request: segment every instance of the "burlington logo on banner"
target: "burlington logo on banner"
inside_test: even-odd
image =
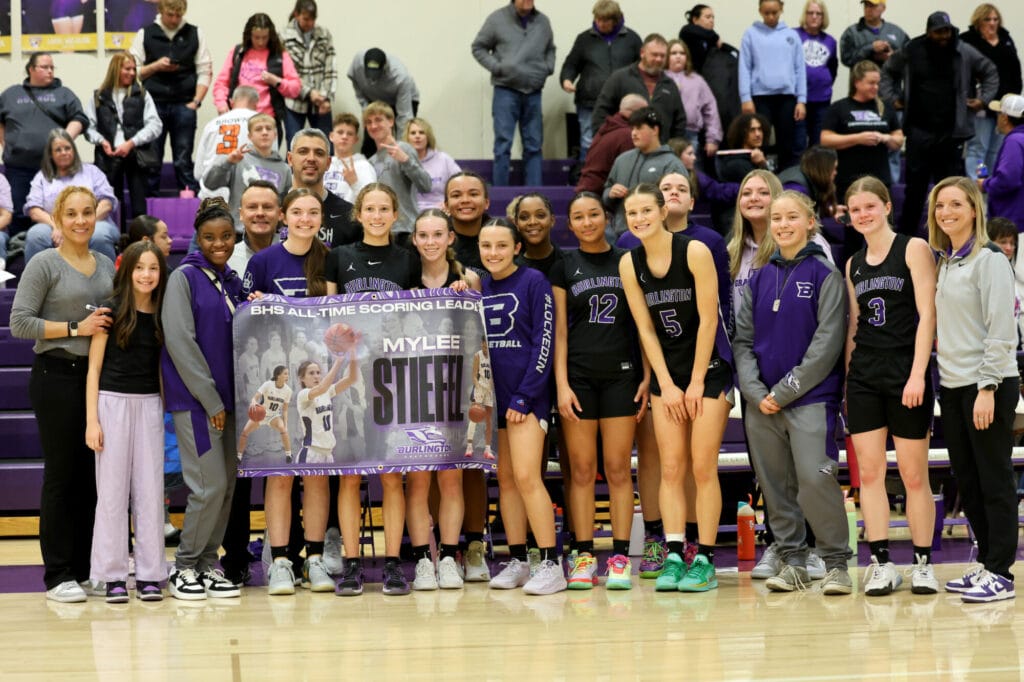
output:
[[[371,474],[451,468],[492,468],[495,463],[491,454],[493,392],[479,293],[442,289],[358,294],[300,299],[269,295],[239,307],[234,318],[235,363],[239,476],[347,474]]]

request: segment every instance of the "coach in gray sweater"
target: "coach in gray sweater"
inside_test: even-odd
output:
[[[541,93],[545,80],[555,71],[555,48],[551,26],[547,17],[535,9],[533,0],[511,0],[508,4],[490,14],[472,43],[472,55],[490,74],[493,87],[492,114],[494,129],[494,152],[493,185],[508,186],[511,148],[517,124],[522,138],[525,184],[530,186],[542,185],[542,149],[543,137]]]

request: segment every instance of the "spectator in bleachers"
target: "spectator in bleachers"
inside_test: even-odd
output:
[[[988,214],[992,217],[1007,218],[1019,226],[1024,226],[1024,97],[1016,94],[1007,94],[998,102],[992,102],[988,107],[998,113],[997,124],[999,130],[1005,137],[989,178],[977,180],[980,189],[988,194]]]
[[[65,129],[55,128],[49,134],[40,169],[32,179],[30,190],[24,204],[25,212],[35,224],[28,230],[25,243],[25,264],[42,251],[61,244],[65,235],[53,213],[58,197],[65,188],[73,186],[87,187],[97,199],[95,224],[90,241],[90,247],[106,256],[113,262],[116,256],[114,247],[120,236],[120,230],[109,218],[118,205],[112,188],[104,175],[95,165],[82,162],[71,136]]]
[[[840,59],[845,66],[851,68],[860,61],[869,60],[881,67],[894,52],[905,47],[910,37],[896,24],[884,21],[882,17],[886,9],[886,0],[860,0],[863,7],[863,17],[856,23],[844,30],[840,40]]]
[[[294,134],[308,123],[326,134],[330,133],[332,101],[336,93],[337,74],[333,38],[328,28],[316,23],[318,9],[315,0],[296,0],[289,22],[282,30],[281,38],[285,48],[291,57],[301,81],[301,88],[298,98],[285,98],[285,140],[286,144]]]
[[[187,0],[160,0],[157,6],[159,14],[154,22],[139,30],[132,43],[129,51],[135,58],[140,79],[155,102],[163,127],[155,143],[158,157],[162,159],[166,139],[169,134],[177,187],[178,191],[195,194],[200,190],[194,174],[192,155],[197,122],[197,111],[206,95],[212,81],[212,61],[204,35],[198,27],[182,20],[187,8]],[[161,170],[157,168],[149,177],[149,195],[158,194]]]
[[[588,191],[596,193],[602,192],[606,179],[616,158],[621,154],[633,148],[632,135],[628,117],[635,111],[646,106],[646,100],[642,95],[630,93],[621,98],[618,113],[607,117],[594,137],[576,187],[577,192]]]
[[[724,130],[728,125],[741,111],[738,90],[738,51],[734,46],[723,42],[715,30],[715,16],[712,8],[703,4],[697,4],[685,13],[687,22],[680,30],[678,36],[688,47],[693,63],[693,70],[703,76],[714,94],[720,118],[720,127]]]
[[[686,114],[676,83],[664,73],[668,52],[668,43],[659,33],[647,35],[641,48],[639,61],[629,66],[623,67],[613,72],[603,85],[594,108],[593,125],[595,129],[600,129],[607,117],[611,116],[626,94],[637,94],[642,96],[657,113],[662,124],[660,141],[665,143],[669,138],[686,135]]]
[[[291,147],[287,157],[292,173],[292,188],[305,188],[315,193],[323,199],[323,210],[320,239],[329,246],[337,246],[357,241],[361,238],[362,228],[352,215],[352,203],[325,189],[324,178],[330,163],[329,145],[327,137],[316,128],[306,128],[297,132],[290,142]]]
[[[1014,351],[1017,345],[1013,274],[1001,252],[986,248],[985,218],[981,195],[973,181],[965,177],[950,177],[937,182],[929,197],[928,230],[930,246],[940,254],[936,299],[937,353],[941,389],[939,394],[946,444],[966,517],[976,534],[979,567],[972,567],[961,577],[945,583],[946,591],[959,593],[965,603],[987,603],[1015,597],[1012,572],[1018,541],[1016,478],[1011,459],[1015,406],[1020,398],[1018,373]]]
[[[431,191],[431,177],[419,162],[416,150],[407,142],[396,140],[394,133],[395,115],[390,106],[382,102],[373,102],[363,111],[363,123],[367,134],[376,142],[377,150],[370,160],[377,175],[377,181],[386,184],[395,191],[399,199],[399,215],[391,233],[398,243],[404,244],[410,237],[415,218],[417,214],[417,193]]]
[[[925,34],[915,38],[886,62],[882,72],[881,95],[887,105],[903,111],[907,142],[906,159],[906,190],[899,227],[901,234],[917,235],[929,182],[963,174],[963,144],[974,135],[973,119],[994,97],[999,85],[997,70],[993,63],[974,48],[960,41],[948,13],[937,11],[928,16]]]
[[[25,68],[28,77],[20,84],[10,86],[0,94],[0,142],[3,146],[3,160],[6,176],[10,184],[15,218],[11,234],[24,230],[30,223],[23,206],[33,178],[39,169],[48,144],[50,131],[56,126],[64,128],[73,141],[89,123],[77,96],[54,76],[54,64],[52,56],[44,51],[31,54]]]
[[[792,190],[808,196],[812,201],[818,219],[831,218],[838,219],[846,213],[846,206],[840,205],[834,180],[837,170],[837,153],[832,149],[816,145],[806,150],[801,156],[799,166],[793,166],[777,175],[785,190]]]
[[[732,219],[740,184],[733,182],[720,182],[696,168],[696,152],[692,142],[685,138],[672,138],[668,144],[672,150],[681,160],[689,175],[691,193],[694,199],[702,198],[711,204],[712,227],[721,235],[728,235],[732,226]]]
[[[851,68],[849,96],[835,102],[829,107],[822,125],[821,145],[837,150],[838,164],[836,183],[838,196],[845,196],[846,189],[858,178],[867,175],[878,178],[888,187],[893,181],[890,171],[889,153],[901,149],[904,137],[896,110],[882,101],[878,96],[881,70],[874,62],[863,60]]]
[[[592,123],[595,104],[604,82],[614,70],[630,65],[638,59],[642,41],[638,34],[624,25],[624,18],[620,5],[614,0],[598,0],[593,7],[593,25],[586,30],[578,34],[571,49],[564,62],[559,75],[559,80],[564,91],[574,94],[574,100],[580,132],[579,161],[585,160],[596,130]]]
[[[141,214],[134,217],[127,225],[126,232],[121,235],[118,246],[118,255],[115,261],[115,270],[119,269],[124,251],[130,245],[139,241],[149,241],[154,243],[162,253],[165,259],[170,256],[173,243],[167,224],[163,220],[147,214]]]
[[[89,582],[91,546],[96,501],[95,460],[84,440],[86,421],[85,388],[90,337],[110,325],[109,308],[86,309],[110,298],[114,273],[113,262],[103,254],[89,249],[95,227],[97,200],[87,188],[69,186],[57,196],[53,208],[57,226],[64,236],[59,246],[27,264],[11,309],[10,326],[14,337],[35,340],[35,354],[29,388],[43,452],[44,476],[39,512],[39,537],[47,599],[59,602],[84,602],[88,597],[80,582],[91,592],[96,587]]]
[[[228,194],[225,188],[214,191],[204,185],[202,180],[213,161],[220,156],[225,156],[248,144],[248,120],[257,113],[258,94],[254,87],[242,85],[234,90],[231,100],[231,110],[216,117],[204,126],[197,146],[194,172],[200,183],[200,198],[219,196],[227,202]]]
[[[121,226],[127,225],[129,218],[146,213],[147,175],[160,165],[160,159],[150,144],[161,134],[163,125],[152,97],[138,82],[135,58],[129,53],[120,51],[112,57],[101,85],[85,103],[84,109],[89,120],[89,127],[85,133],[86,138],[95,145],[95,163],[108,179],[121,206]],[[128,181],[131,203],[131,217],[125,208],[124,195],[125,180]]]
[[[229,95],[240,85],[249,85],[255,88],[258,94],[257,111],[273,116],[277,123],[279,140],[284,136],[283,124],[285,117],[285,98],[297,99],[301,92],[302,84],[291,57],[285,50],[271,18],[263,13],[256,13],[249,17],[244,27],[242,43],[236,45],[228,55],[214,83],[214,102],[219,115],[229,111]]]
[[[406,66],[393,55],[389,56],[378,47],[355,53],[347,75],[352,84],[356,97],[361,109],[365,109],[370,103],[378,101],[387,103],[395,111],[397,124],[396,135],[404,132],[409,121],[418,114],[420,96],[415,81]],[[378,150],[373,139],[368,135],[363,139],[362,154],[369,158]]]
[[[417,153],[418,161],[431,178],[431,190],[427,192],[417,192],[417,205],[420,212],[429,208],[440,208],[443,202],[445,187],[449,178],[462,170],[457,162],[448,154],[437,149],[437,142],[431,125],[424,118],[413,118],[404,130],[403,140],[411,145]]]
[[[766,139],[770,137],[771,125],[767,118],[758,113],[744,113],[732,121],[726,135],[727,152],[720,152],[716,160],[718,178],[726,182],[739,182],[751,171],[757,168],[768,168],[768,161],[762,148]]]
[[[541,91],[547,78],[555,71],[555,48],[551,26],[547,16],[535,9],[534,0],[513,0],[489,15],[472,43],[472,55],[490,74],[493,88],[492,115],[494,134],[494,158],[493,183],[499,186],[509,186],[509,172],[515,129],[519,127],[523,150],[524,184],[528,186],[542,185],[542,156],[543,132]]]
[[[8,229],[12,221],[13,215],[13,204],[10,185],[4,175],[0,174],[0,286],[10,278],[6,270],[7,261],[9,236]]]
[[[714,96],[708,84],[703,77],[694,71],[687,44],[681,40],[671,40],[668,45],[668,67],[665,73],[675,82],[680,92],[683,105],[686,112],[687,130],[686,136],[694,143],[694,150],[701,149],[701,139],[704,139],[703,153],[697,154],[696,162],[700,168],[704,168],[704,159],[715,155],[723,139],[721,121]]]
[[[796,133],[796,152],[800,153],[807,147],[819,144],[822,121],[831,102],[838,65],[838,51],[835,38],[824,31],[829,27],[828,8],[823,0],[806,0],[799,26],[796,30],[802,41],[807,84],[806,118],[797,124]]]
[[[783,4],[780,0],[760,0],[758,7],[763,22],[756,22],[744,32],[740,47],[739,89],[743,113],[758,113],[767,118],[775,132],[776,170],[783,170],[794,164],[796,157],[796,123],[806,117],[807,78],[800,37],[781,20]]]
[[[996,7],[988,2],[978,6],[971,15],[970,27],[959,36],[962,41],[974,47],[983,55],[992,61],[998,71],[999,85],[994,99],[1000,99],[1006,94],[1021,93],[1023,88],[1021,64],[1014,41],[1002,24],[1002,15]],[[984,116],[974,117],[975,136],[967,143],[965,156],[966,176],[977,179],[978,164],[983,163],[990,169],[994,168],[998,151],[1003,141],[1003,135],[1000,131],[995,113],[986,111]]]
[[[324,186],[331,192],[341,197],[351,203],[363,186],[376,181],[377,175],[371,163],[363,154],[354,151],[359,137],[360,121],[355,115],[348,112],[343,112],[334,117],[330,138],[334,152],[329,169],[324,178]]]
[[[622,153],[615,161],[605,183],[602,197],[605,205],[614,215],[609,237],[611,241],[626,230],[626,225],[623,207],[623,200],[630,190],[643,182],[656,186],[661,177],[670,172],[687,173],[681,161],[668,146],[660,141],[662,122],[654,107],[644,107],[633,112],[629,118],[634,149]]]
[[[273,117],[259,113],[249,119],[247,124],[249,143],[234,150],[229,154],[215,157],[203,179],[204,185],[213,190],[226,187],[230,198],[228,204],[235,218],[236,230],[241,231],[243,225],[239,216],[239,207],[242,193],[252,180],[261,179],[269,181],[275,185],[279,194],[285,194],[292,185],[291,168],[277,151],[276,125]]]

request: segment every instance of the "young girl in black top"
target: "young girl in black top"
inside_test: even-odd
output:
[[[97,504],[91,558],[91,580],[106,582],[106,600],[110,603],[127,602],[128,547],[124,540],[129,530],[124,510],[131,504],[135,540],[136,582],[139,600],[156,601],[163,599],[159,583],[167,578],[163,529],[163,403],[160,396],[159,361],[162,338],[160,310],[168,272],[162,252],[152,241],[138,241],[124,252],[115,280],[111,307],[113,320],[110,329],[92,335],[86,389],[87,424],[86,442],[96,453]]]

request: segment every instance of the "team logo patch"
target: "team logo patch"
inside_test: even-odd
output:
[[[797,291],[797,298],[809,299],[813,297],[814,291],[814,286],[812,282],[798,282],[795,283]]]
[[[452,449],[443,433],[437,426],[429,425],[421,427],[405,429],[405,433],[413,445],[395,447],[396,454],[406,455],[429,454],[442,454],[449,453]]]

